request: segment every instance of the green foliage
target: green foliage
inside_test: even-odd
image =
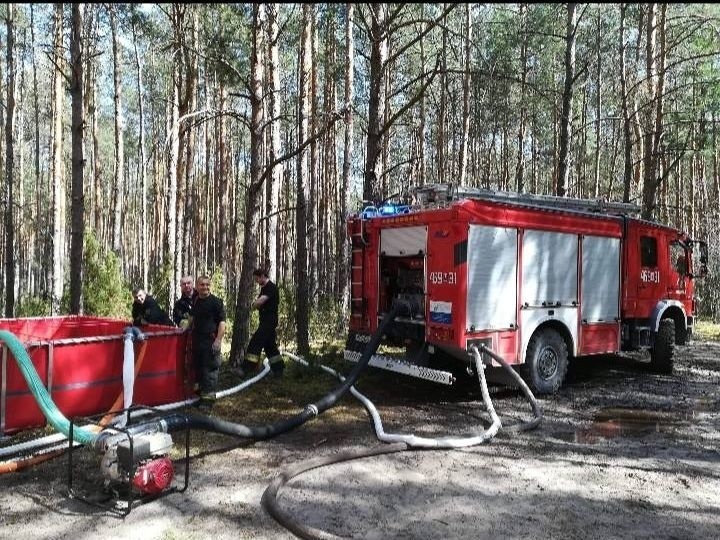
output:
[[[225,301],[226,297],[226,282],[225,277],[223,271],[221,267],[216,265],[211,272],[207,272],[210,277],[211,289],[211,293]],[[226,307],[227,310],[227,304]]]
[[[169,260],[167,256],[163,262],[163,265],[152,274],[149,279],[149,289],[148,294],[151,294],[159,303],[161,305],[170,298],[170,294],[169,285],[172,279],[172,268]]]
[[[337,339],[344,331],[347,316],[342,312],[341,304],[337,302],[331,297],[321,298],[317,305],[312,308],[310,314],[309,326],[310,340],[315,343],[319,342],[326,343]],[[297,328],[296,321],[296,292],[294,283],[278,283],[280,297],[278,335],[278,342],[281,348],[286,346],[293,350],[296,339]],[[257,309],[251,313],[250,326],[251,330],[257,327],[258,321]]]
[[[21,298],[16,307],[16,315],[18,318],[22,317],[45,316],[49,315],[51,311],[50,300],[38,296],[26,296]]]
[[[250,53],[252,12],[250,5],[240,4],[216,4],[210,9],[201,10],[200,15],[201,33],[204,39],[208,64],[219,79],[228,86],[233,88],[242,86],[242,74],[248,71]]]
[[[311,341],[316,341],[327,342],[336,339],[344,330],[346,322],[346,316],[343,311],[341,304],[331,297],[325,297],[320,299],[316,307],[311,311],[310,324],[310,331]]]
[[[83,262],[84,266],[83,292],[84,312],[89,315],[107,316],[121,318],[129,318],[131,298],[128,288],[122,276],[120,263],[116,254],[111,251],[104,253],[92,231],[86,230]]]

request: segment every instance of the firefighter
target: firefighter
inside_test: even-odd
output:
[[[148,324],[156,324],[170,326],[174,326],[172,321],[164,310],[160,307],[158,303],[152,296],[148,295],[144,289],[140,288],[135,288],[132,292],[133,299],[132,312],[133,325],[138,326]]]
[[[189,328],[191,321],[191,312],[197,293],[193,285],[193,276],[184,276],[180,281],[181,296],[174,304],[172,317],[175,325],[183,329]]]
[[[192,355],[201,398],[212,401],[217,386],[219,370],[222,361],[221,347],[226,325],[225,321],[226,315],[223,300],[210,293],[210,277],[205,275],[198,278],[196,284],[197,295],[190,314],[192,318]]]
[[[261,287],[258,298],[253,302],[252,307],[259,310],[259,325],[249,342],[242,368],[243,372],[247,374],[259,371],[261,364],[260,355],[263,349],[269,360],[272,371],[275,376],[282,376],[284,369],[284,364],[277,345],[277,335],[276,330],[278,323],[279,291],[277,287],[270,279],[266,270],[259,268],[253,271],[254,281]]]

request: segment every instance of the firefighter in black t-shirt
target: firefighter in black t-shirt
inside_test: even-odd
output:
[[[193,285],[193,280],[192,276],[184,276],[180,281],[181,296],[174,304],[172,317],[174,324],[181,328],[186,329],[190,326],[191,320],[190,314],[195,299],[197,295]]]
[[[243,364],[243,372],[250,373],[256,372],[261,368],[260,354],[264,350],[269,360],[270,366],[274,375],[281,376],[284,370],[284,364],[277,345],[277,337],[276,330],[278,323],[279,291],[277,286],[270,280],[267,271],[263,269],[256,269],[253,273],[254,280],[261,288],[258,298],[253,302],[253,307],[259,310],[259,325],[249,342]]]
[[[138,326],[148,324],[156,324],[170,326],[175,326],[165,311],[161,308],[156,300],[152,296],[148,295],[144,289],[140,288],[136,288],[132,292],[133,297],[132,312],[133,325]]]
[[[213,398],[217,387],[219,371],[222,359],[221,354],[221,346],[226,324],[226,315],[223,301],[210,293],[210,277],[202,276],[197,279],[196,286],[197,294],[190,314],[192,318],[192,353],[196,377],[201,397]]]

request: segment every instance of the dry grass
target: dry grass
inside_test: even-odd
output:
[[[697,320],[695,326],[695,333],[697,337],[702,339],[714,341],[720,341],[720,324],[713,323],[712,321],[701,320]]]

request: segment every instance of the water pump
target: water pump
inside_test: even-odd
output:
[[[170,433],[155,432],[138,434],[126,433],[119,433],[102,438],[95,448],[102,453],[101,466],[101,472],[106,481],[128,483],[142,495],[150,494],[155,495],[160,493],[171,485],[174,475],[174,468],[169,456],[173,443]]]

